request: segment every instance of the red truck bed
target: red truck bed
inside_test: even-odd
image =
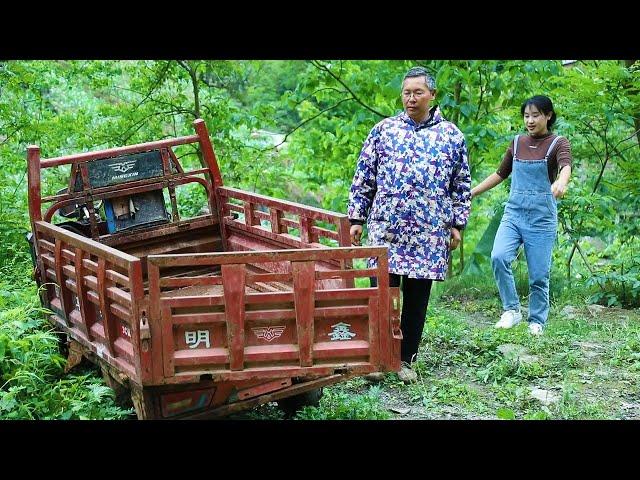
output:
[[[399,290],[388,285],[386,248],[350,247],[347,216],[224,186],[204,122],[193,122],[198,135],[51,159],[40,160],[38,147],[29,147],[29,202],[33,230],[36,273],[43,305],[52,310],[51,320],[71,341],[71,364],[83,355],[100,365],[111,387],[130,390],[139,418],[197,418],[224,415],[266,402],[295,396],[357,375],[399,369]],[[94,214],[98,200],[131,199],[131,205],[162,189],[170,200],[171,220],[109,233],[102,217]],[[147,178],[100,184],[91,175],[96,161],[120,171],[133,166],[140,151],[163,160],[159,171]],[[178,214],[175,190],[188,183],[198,183],[205,189],[210,213],[186,219]],[[71,175],[68,190],[49,197],[41,197],[40,172],[42,168],[71,164]],[[173,151],[174,146],[198,142],[206,167],[185,173]],[[62,208],[79,205],[90,214],[81,222],[52,223],[53,215]],[[353,268],[354,260],[378,257],[378,268]],[[356,278],[378,277],[377,288],[356,288]],[[49,204],[43,215],[42,204]]]

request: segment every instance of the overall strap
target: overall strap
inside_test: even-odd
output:
[[[548,150],[544,158],[547,160],[551,153],[557,141],[561,138],[560,136],[556,136],[550,145]]]
[[[517,154],[517,150],[519,135],[516,135],[514,139],[513,154],[513,158],[516,158]]]

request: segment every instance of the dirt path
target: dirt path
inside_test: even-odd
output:
[[[388,374],[382,382],[374,385],[360,377],[326,388],[319,407],[298,412],[296,419],[390,419],[394,420],[517,419],[640,419],[640,311],[592,306],[553,306],[548,326],[541,337],[530,336],[525,322],[509,330],[492,328],[499,313],[494,301],[440,302],[429,311],[417,362],[413,365],[419,377],[417,382],[405,386],[395,374]],[[246,419],[283,419],[283,414],[273,403],[241,416]]]
[[[638,311],[594,306],[582,307],[566,306],[555,311],[542,338],[532,337],[523,323],[510,330],[497,330],[493,328],[495,312],[484,310],[481,304],[462,309],[444,305],[434,311],[426,326],[415,368],[420,378],[415,384],[405,385],[394,374],[390,374],[378,385],[380,406],[396,420],[439,419],[487,419],[506,418],[549,419],[640,419],[640,316]],[[359,378],[338,387],[355,395],[366,395],[373,386]]]

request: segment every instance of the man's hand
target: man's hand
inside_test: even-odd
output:
[[[461,236],[460,232],[457,228],[453,227],[452,226],[451,231],[450,250],[455,250],[459,245],[461,240]]]
[[[362,225],[352,225],[350,228],[350,233],[351,241],[352,245],[356,246],[360,246],[361,244],[361,237],[363,229]]]

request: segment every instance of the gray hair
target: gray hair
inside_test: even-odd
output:
[[[414,67],[408,70],[403,79],[403,83],[408,78],[424,76],[426,80],[426,84],[428,88],[432,91],[436,89],[436,84],[435,80],[431,74],[423,67]]]

